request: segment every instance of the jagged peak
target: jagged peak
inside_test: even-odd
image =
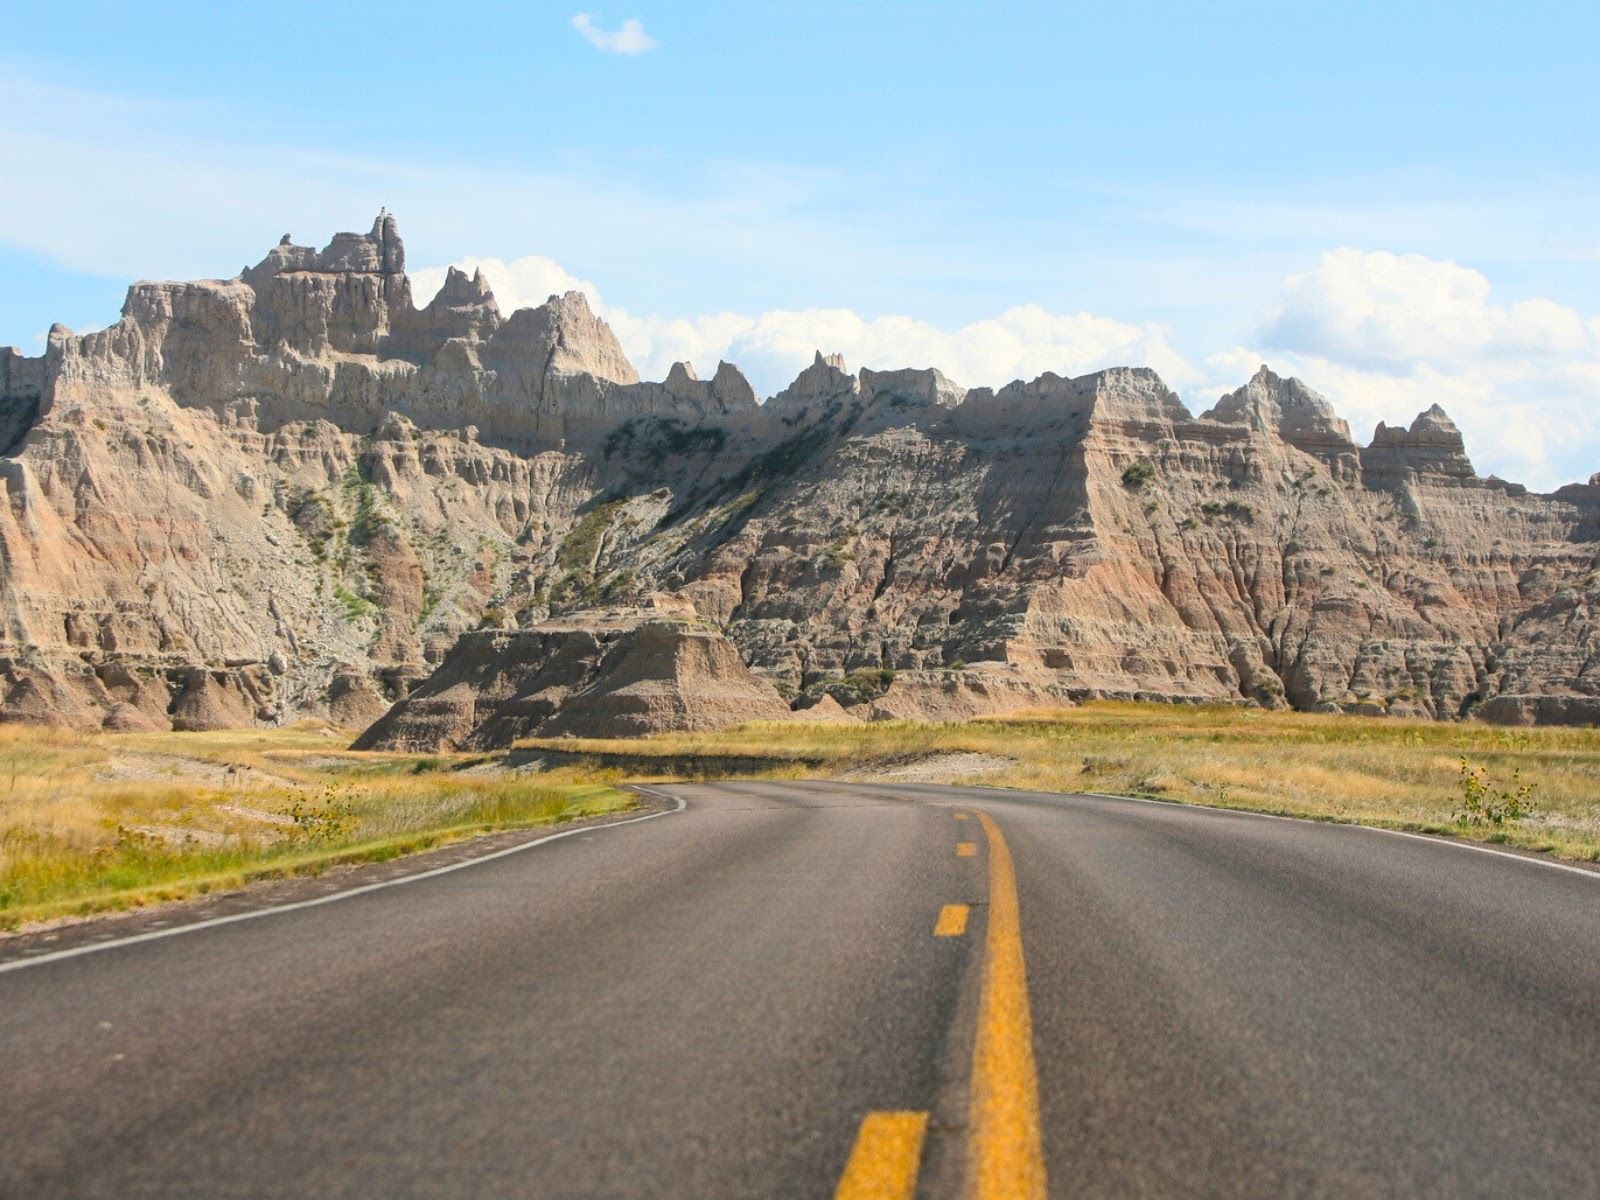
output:
[[[552,293],[547,299],[542,307],[564,315],[569,314],[575,316],[594,317],[586,293],[577,289],[570,289],[563,293]]]
[[[1202,418],[1226,424],[1244,424],[1260,432],[1277,434],[1292,443],[1309,439],[1354,447],[1348,424],[1338,416],[1328,400],[1296,377],[1280,377],[1263,364],[1246,385],[1222,397]]]
[[[1459,440],[1461,432],[1448,414],[1438,403],[1434,403],[1426,410],[1418,414],[1410,426],[1410,434],[1430,433],[1441,433],[1453,435]]]
[[[691,362],[680,361],[672,364],[662,385],[673,397],[701,404],[711,403],[712,407],[725,413],[757,410],[759,405],[754,389],[739,369],[726,361],[719,361],[717,369],[709,381],[702,381]]]
[[[607,322],[593,313],[583,292],[571,290],[561,295],[553,294],[538,308],[518,310],[501,326],[493,341],[502,353],[517,357],[532,351],[545,367],[571,374],[587,374],[618,383],[637,383],[639,377]]]

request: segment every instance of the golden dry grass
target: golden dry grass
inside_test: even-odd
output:
[[[0,927],[240,885],[251,878],[317,870],[333,862],[381,859],[490,830],[550,823],[620,809],[633,801],[598,774],[517,772],[465,756],[349,753],[347,732],[309,723],[287,729],[190,734],[103,735],[12,725],[0,726]]]
[[[525,742],[523,747],[625,757],[634,772],[655,766],[660,774],[719,774],[718,760],[739,760],[738,771],[793,775],[884,774],[921,756],[968,752],[1008,760],[1006,765],[974,775],[953,774],[945,780],[1061,792],[1086,791],[1133,795],[1480,838],[1600,862],[1600,729],[1574,728],[1507,729],[1472,723],[1442,723],[1263,711],[1226,706],[1178,707],[1152,704],[1094,703],[1071,709],[965,723],[761,724],[709,735],[673,735],[613,742],[570,739]],[[1463,805],[1462,760],[1485,771],[1491,785],[1510,789],[1514,776],[1532,787],[1533,816],[1498,826],[1476,825],[1457,819]]]

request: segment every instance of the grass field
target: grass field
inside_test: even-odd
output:
[[[567,739],[522,742],[523,749],[594,755],[594,763],[618,762],[631,773],[657,776],[755,774],[917,779],[1056,791],[1124,794],[1476,838],[1600,862],[1600,730],[1583,728],[1509,729],[1473,723],[1442,723],[1274,712],[1226,706],[1183,707],[1099,702],[1068,710],[957,724],[763,724],[711,735],[674,735],[614,742]],[[1504,812],[1523,787],[1525,816]]]
[[[240,886],[251,879],[316,871],[334,863],[381,860],[482,832],[552,823],[619,810],[633,802],[601,773],[507,771],[493,762],[465,757],[347,753],[348,732],[310,724],[285,729],[194,734],[103,735],[12,725],[0,726],[0,928]]]
[[[239,886],[251,879],[317,871],[333,863],[380,860],[481,832],[551,823],[620,810],[632,799],[614,785],[621,779],[761,775],[896,779],[1134,795],[1470,837],[1600,862],[1600,729],[1515,729],[1239,709],[1108,703],[971,723],[769,723],[713,734],[605,741],[566,738],[522,743],[512,757],[347,752],[348,732],[318,725],[200,734],[89,734],[16,725],[0,726],[0,928]],[[543,754],[557,769],[517,769],[515,763]]]

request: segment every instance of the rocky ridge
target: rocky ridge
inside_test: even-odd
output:
[[[55,326],[42,357],[0,352],[0,717],[118,728],[200,728],[319,715],[364,726],[439,666],[462,633],[513,629],[659,592],[680,596],[726,636],[748,668],[804,708],[825,693],[857,715],[961,715],[1071,697],[1120,696],[1523,721],[1591,721],[1600,711],[1594,611],[1600,586],[1600,481],[1543,495],[1474,472],[1458,431],[1438,407],[1359,446],[1322,396],[1268,370],[1196,416],[1150,370],[1129,368],[965,390],[933,370],[857,371],[823,355],[765,404],[727,363],[705,382],[682,364],[660,382],[640,381],[610,331],[577,292],[505,316],[482,279],[454,271],[428,306],[415,308],[394,218],[382,214],[368,234],[339,234],[323,250],[283,242],[233,280],[134,284],[118,323],[82,337]]]

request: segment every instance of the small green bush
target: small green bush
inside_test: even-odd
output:
[[[1121,477],[1124,486],[1136,491],[1142,488],[1155,477],[1156,470],[1153,464],[1146,460],[1139,460],[1126,468]]]

